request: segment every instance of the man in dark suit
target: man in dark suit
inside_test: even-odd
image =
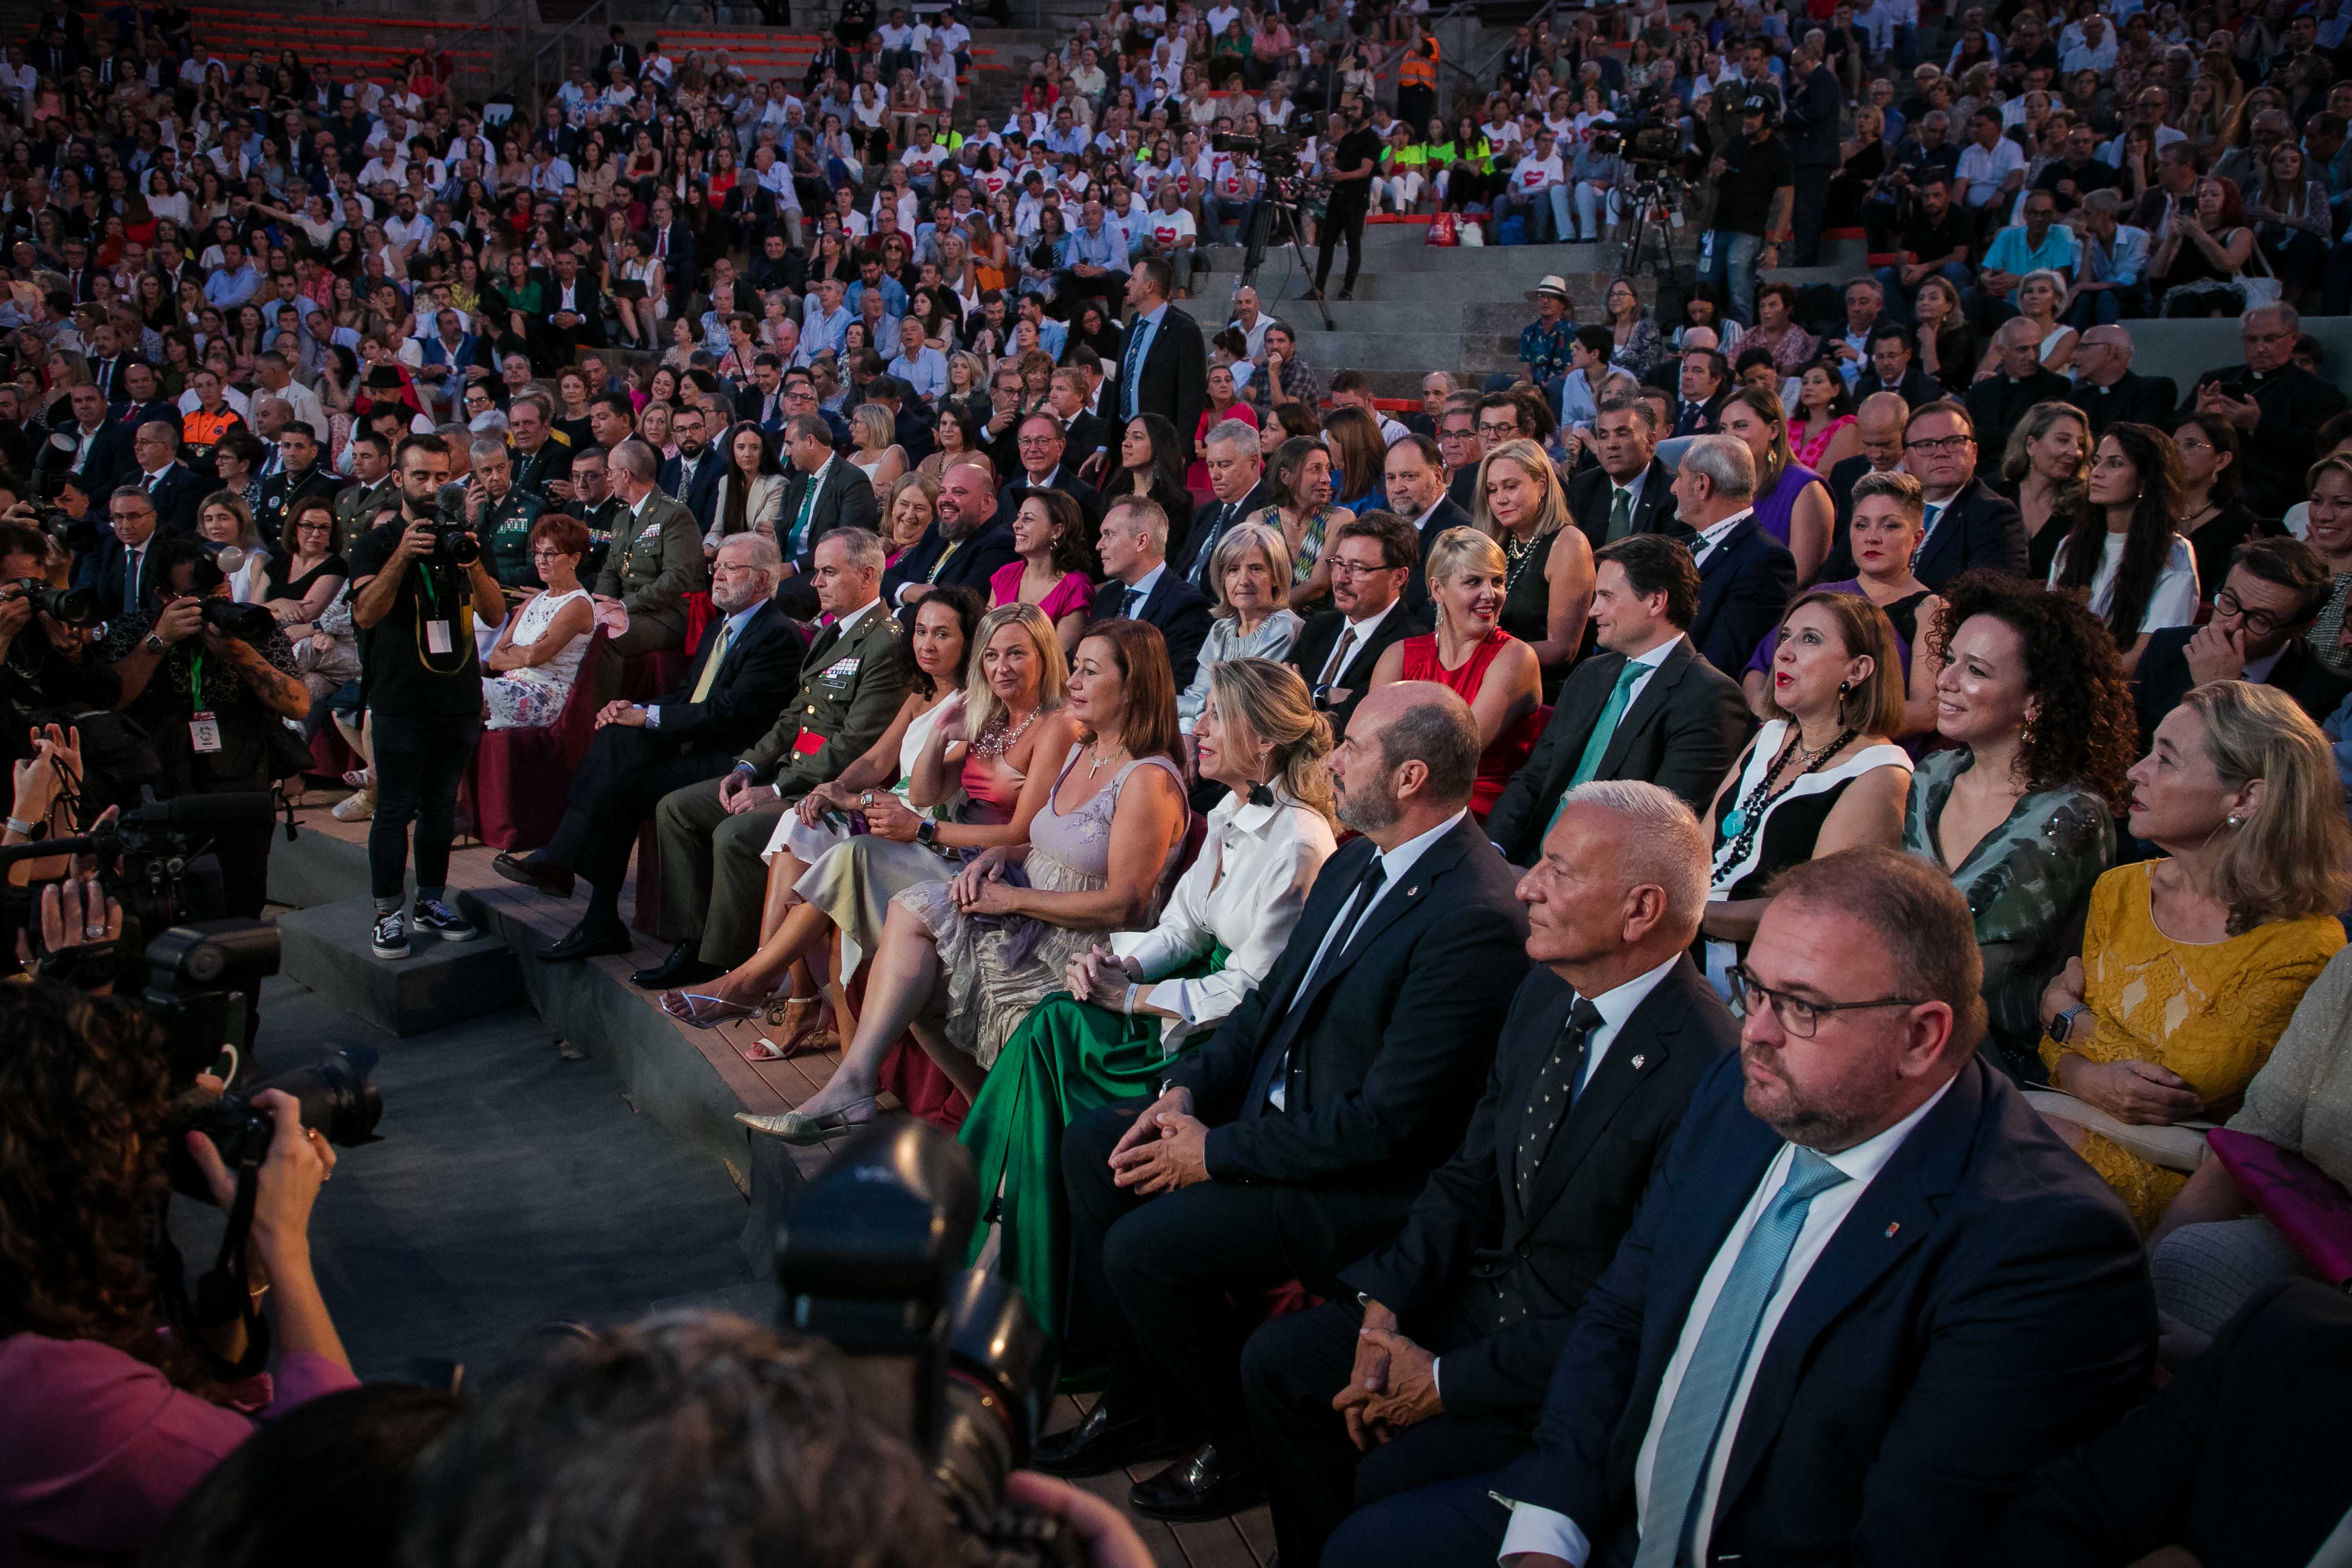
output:
[[[601,89],[607,80],[610,68],[620,66],[625,82],[635,84],[639,74],[641,60],[639,51],[626,41],[624,28],[616,24],[608,30],[609,44],[598,51],[594,67],[591,73],[591,80]]]
[[[1452,528],[1472,526],[1473,517],[1447,496],[1442,454],[1435,439],[1410,433],[1389,446],[1383,461],[1383,481],[1390,509],[1411,525],[1417,538],[1418,562],[1405,584],[1405,605],[1415,613],[1428,612],[1431,603],[1426,583],[1426,570],[1431,550],[1438,538]]]
[[[1513,874],[1466,813],[1480,743],[1466,704],[1435,684],[1404,682],[1371,693],[1332,764],[1339,820],[1362,833],[1327,862],[1281,958],[1203,1047],[1177,1059],[1158,1100],[1117,1102],[1078,1117],[1061,1145],[1072,1232],[1068,1347],[1074,1362],[1108,1362],[1106,1392],[1082,1424],[1041,1443],[1034,1463],[1052,1474],[1095,1475],[1161,1454],[1186,1456],[1134,1490],[1132,1506],[1160,1518],[1213,1519],[1253,1504],[1263,1492],[1237,1370],[1250,1323],[1229,1299],[1296,1279],[1318,1294],[1340,1296],[1339,1270],[1395,1234],[1431,1171],[1456,1148],[1493,1057],[1493,1040],[1525,967],[1526,916],[1512,896]]]
[[[1697,1082],[1738,1045],[1738,1026],[1687,955],[1705,907],[1708,841],[1690,810],[1655,785],[1621,782],[1582,786],[1549,832],[1546,854],[1517,888],[1528,912],[1529,970],[1510,1006],[1486,1088],[1459,1150],[1432,1176],[1399,1235],[1341,1274],[1357,1296],[1272,1320],[1252,1335],[1242,1362],[1250,1416],[1284,1560],[1311,1563],[1349,1511],[1431,1482],[1499,1468],[1532,1449],[1541,1392],[1585,1294],[1608,1266]]]
[[[511,440],[514,489],[541,500],[551,510],[570,511],[576,497],[570,484],[572,453],[567,439],[552,428],[552,405],[545,393],[533,388],[513,398],[508,409],[509,429]]]
[[[884,597],[898,609],[917,602],[931,586],[965,586],[988,599],[990,576],[1016,558],[1009,517],[1001,515],[987,470],[976,465],[958,463],[943,471],[934,523],[884,576]]]
[[[1164,552],[1169,519],[1157,502],[1131,495],[1116,502],[1102,520],[1096,545],[1106,579],[1095,596],[1091,612],[1095,619],[1134,619],[1154,625],[1163,634],[1177,689],[1181,692],[1192,685],[1212,621],[1210,600],[1167,564]]]
[[[2225,581],[2215,596],[2212,617],[2205,625],[2168,628],[2146,633],[2132,685],[2143,750],[2151,745],[2156,727],[2191,688],[2221,680],[2247,680],[2285,692],[2316,724],[2331,716],[2352,685],[2314,657],[2307,640],[2314,619],[2329,596],[2332,580],[2326,564],[2309,545],[2291,538],[2252,539],[2235,549]]]
[[[1921,582],[1938,592],[1953,578],[1971,567],[1991,567],[2021,576],[2029,572],[2029,542],[2018,507],[1976,477],[1980,447],[1969,413],[1960,402],[1947,399],[1914,408],[1905,432],[1905,468],[1921,482],[1926,508],[1925,535],[1913,569]],[[1849,550],[1844,558],[1825,564],[1822,576],[1830,581],[1854,575]]]
[[[1286,660],[1306,679],[1317,706],[1328,714],[1337,737],[1342,737],[1381,654],[1394,643],[1432,630],[1432,618],[1402,602],[1408,577],[1418,570],[1419,541],[1410,523],[1390,513],[1369,513],[1342,525],[1330,546],[1334,563],[1331,575],[1333,609],[1316,614],[1303,625]]]
[[[1725,356],[1714,349],[1686,350],[1680,359],[1679,394],[1675,423],[1669,434],[1675,436],[1695,435],[1713,430],[1730,388],[1730,367]]]
[[[1017,440],[1021,470],[999,489],[998,510],[1009,517],[1017,511],[1020,496],[1032,489],[1054,489],[1074,499],[1090,526],[1097,520],[1100,498],[1096,489],[1062,461],[1066,446],[1063,423],[1055,414],[1041,409],[1024,417],[1019,423]]]
[[[1212,496],[1196,508],[1182,538],[1171,544],[1170,561],[1194,586],[1207,594],[1214,586],[1207,577],[1218,540],[1226,530],[1270,503],[1264,481],[1261,439],[1256,428],[1243,421],[1228,418],[1211,428],[1202,447]]]
[[[161,530],[165,537],[193,537],[195,531],[195,514],[202,485],[186,465],[177,460],[178,433],[174,426],[158,421],[140,426],[132,435],[131,454],[134,471],[121,475],[122,483],[135,485],[147,493],[154,504]]]
[[[1196,429],[1208,399],[1205,348],[1197,321],[1171,302],[1174,291],[1172,269],[1165,256],[1150,256],[1135,261],[1129,272],[1124,294],[1133,312],[1128,325],[1117,382],[1117,403],[1121,423],[1141,413],[1156,413],[1171,420],[1180,434]]]
[[[681,305],[696,292],[699,284],[693,230],[677,218],[675,207],[667,194],[656,197],[651,210],[652,230],[647,255],[663,265],[666,287],[675,304]]]
[[[1985,1028],[1980,956],[1966,901],[1941,870],[1887,848],[1825,855],[1785,873],[1735,979],[1745,1004],[1740,1052],[1702,1082],[1613,1261],[1587,1296],[1549,1382],[1538,1450],[1502,1469],[1424,1488],[1355,1514],[1334,1537],[1325,1560],[1353,1565],[1486,1563],[1520,1555],[1617,1564],[1888,1561],[1939,1568],[1969,1563],[1999,1509],[2042,1463],[2101,1429],[2143,1396],[2153,1364],[2156,1317],[2144,1250],[2117,1197],[1976,1051]]]
[[[1671,534],[1689,548],[1700,575],[1699,599],[1688,629],[1689,640],[1714,668],[1728,676],[1742,669],[1767,632],[1779,622],[1795,587],[1795,564],[1788,549],[1764,532],[1752,509],[1756,466],[1746,444],[1729,436],[1702,436],[1684,450],[1672,486],[1677,511]]]
[[[682,403],[674,413],[672,433],[678,447],[677,455],[663,459],[656,476],[657,486],[683,505],[706,534],[711,527],[719,485],[728,460],[711,444],[713,437],[704,410],[691,403]]]
[[[1598,465],[1579,473],[1569,481],[1566,493],[1570,513],[1595,551],[1628,536],[1666,531],[1663,521],[1673,517],[1672,472],[1654,456],[1657,436],[1650,406],[1638,399],[1605,403],[1597,412],[1591,427]]]
[[[2000,367],[1994,374],[1973,382],[1965,399],[1981,448],[1998,456],[2004,452],[2011,433],[2031,407],[2039,402],[2066,401],[2075,390],[2070,379],[2042,368],[2040,358],[2041,332],[2030,319],[2015,316],[1995,331],[1990,350]]]
[[[502,852],[493,864],[502,877],[569,898],[576,873],[591,884],[589,908],[582,922],[541,955],[553,961],[629,951],[631,942],[617,903],[639,831],[669,791],[726,773],[738,752],[761,733],[797,685],[808,635],[770,601],[778,560],[772,542],[755,535],[738,535],[724,541],[711,570],[713,611],[682,686],[649,706],[611,701],[599,712],[595,739],[571,780],[564,817],[549,843],[524,856]]]
[[[159,515],[152,499],[134,485],[122,486],[104,502],[110,528],[98,549],[84,557],[76,574],[76,585],[92,588],[99,593],[101,614],[109,620],[142,610],[156,579],[152,557],[159,529]]]
[[[76,442],[77,454],[71,465],[86,495],[100,497],[110,493],[127,475],[137,472],[131,457],[130,434],[109,418],[109,407],[98,386],[83,382],[70,391],[71,420],[60,428]]]
[[[2299,330],[2299,316],[2293,308],[2280,303],[2245,315],[2240,328],[2243,364],[2204,371],[2175,418],[2176,423],[2193,413],[2217,413],[2238,427],[2242,447],[2238,465],[2246,484],[2246,503],[2259,517],[2278,517],[2303,497],[2303,476],[2317,457],[2317,429],[2347,408],[2347,397],[2332,384],[2294,364],[2291,356]]]
[[[1904,459],[1903,438],[1909,410],[1898,393],[1877,392],[1857,403],[1854,426],[1863,451],[1834,465],[1825,477],[1832,497],[1835,517],[1832,554],[1851,561],[1847,536],[1852,518],[1853,485],[1869,473],[1900,470]],[[1827,562],[1814,580],[1840,580],[1827,570]]]
[[[2084,329],[2078,339],[2073,366],[2081,374],[2065,399],[2086,413],[2095,440],[2114,422],[2140,423],[2168,430],[2179,392],[2172,378],[2142,376],[2130,370],[2135,347],[2127,330],[2119,325],[2100,325]]]
[[[1572,671],[1556,700],[1551,718],[1528,760],[1507,782],[1487,819],[1488,836],[1514,863],[1533,864],[1561,801],[1574,787],[1593,779],[1633,779],[1660,785],[1703,814],[1755,726],[1738,683],[1703,659],[1685,634],[1700,601],[1701,577],[1684,545],[1661,534],[1644,534],[1605,547],[1598,559],[1591,614],[1599,648]]]
[[[878,503],[866,476],[848,460],[836,455],[823,421],[813,414],[795,415],[786,425],[783,446],[788,478],[776,532],[785,558],[778,599],[786,612],[806,621],[816,614],[816,595],[808,580],[815,543],[834,528],[847,526],[877,530]]]
[[[567,249],[555,254],[552,272],[541,271],[533,275],[541,287],[541,303],[546,308],[529,325],[532,337],[531,355],[535,369],[547,375],[572,362],[581,347],[606,347],[602,296],[593,278],[581,272],[576,256]]]
[[[160,386],[153,368],[135,359],[126,365],[121,377],[126,395],[110,407],[110,416],[123,428],[126,441],[140,425],[150,423],[164,423],[178,430],[182,418],[175,402],[160,396]]]
[[[1876,392],[1886,392],[1901,396],[1908,407],[1915,409],[1947,396],[1939,382],[1913,366],[1913,341],[1910,329],[1892,321],[1885,321],[1872,331],[1868,344],[1870,365],[1860,374],[1853,390],[1856,402]]]

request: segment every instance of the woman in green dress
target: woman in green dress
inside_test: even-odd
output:
[[[1937,732],[1956,747],[1928,754],[1915,768],[1906,816],[1904,848],[1946,870],[1969,900],[1984,960],[1991,1060],[2023,1082],[2045,1082],[2037,1051],[2042,1030],[2038,1010],[2044,986],[2079,949],[2091,888],[2115,858],[2114,810],[2126,800],[2137,734],[2132,703],[2114,638],[2077,599],[1994,572],[1974,570],[1948,586],[1946,610],[1927,635],[1942,664],[1937,685]]]
[[[983,1192],[998,1197],[999,1271],[1021,1290],[1044,1323],[1058,1335],[1068,1227],[1058,1151],[1063,1129],[1082,1112],[1116,1100],[1150,1094],[1172,1057],[1209,1034],[1271,968],[1291,933],[1319,868],[1333,850],[1330,783],[1322,765],[1331,747],[1330,730],[1297,671],[1268,660],[1245,657],[1212,667],[1209,699],[1193,730],[1200,778],[1227,786],[1228,794],[1208,815],[1206,838],[1153,929],[1118,934],[1072,956],[1065,973],[1069,990],[1046,997],[1013,1032],[971,1107],[960,1135],[974,1155]],[[984,1219],[971,1242],[975,1260],[989,1236]]]

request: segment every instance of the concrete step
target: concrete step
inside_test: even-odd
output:
[[[1486,372],[1517,366],[1517,334],[1465,334],[1451,332],[1328,332],[1303,329],[1297,334],[1299,350],[1307,362],[1328,373],[1340,369],[1408,371],[1417,376],[1433,369]]]
[[[395,961],[374,958],[369,946],[374,914],[373,899],[363,894],[285,913],[278,916],[285,973],[342,1009],[404,1038],[479,1017],[485,998],[509,998],[519,994],[520,980],[514,951],[488,933],[470,942],[454,943],[412,934],[410,956]]]
[[[1559,274],[1574,285],[1578,274],[1604,280],[1622,263],[1622,246],[1602,245],[1436,247],[1416,243],[1411,246],[1380,246],[1367,243],[1362,267],[1364,275],[1446,273],[1460,276],[1479,274],[1525,276],[1524,289],[1544,275]],[[1207,254],[1211,271],[1239,272],[1244,254],[1239,246],[1212,247]],[[1286,249],[1269,252],[1265,270],[1278,270],[1283,265],[1294,265]],[[1334,266],[1344,266],[1344,248]]]

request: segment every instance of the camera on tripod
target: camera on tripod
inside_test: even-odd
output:
[[[951,1137],[905,1116],[887,1116],[861,1129],[803,1190],[780,1227],[774,1267],[783,1292],[782,1327],[824,1338],[852,1356],[899,1413],[896,1423],[929,1464],[935,1487],[981,1562],[1082,1564],[1085,1552],[1060,1521],[1005,1504],[1005,1480],[1025,1464],[1055,1388],[1057,1354],[1023,1298],[998,1275],[960,1267],[979,1208],[971,1155]]]
[[[1217,152],[1258,157],[1265,164],[1295,154],[1299,144],[1297,140],[1281,132],[1271,131],[1256,137],[1233,133],[1214,133],[1211,140],[1212,149]]]

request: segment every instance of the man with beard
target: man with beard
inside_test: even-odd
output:
[[[1074,1364],[1108,1364],[1105,1395],[1080,1426],[1045,1439],[1034,1462],[1047,1473],[1089,1477],[1162,1456],[1179,1462],[1133,1489],[1132,1506],[1157,1518],[1210,1520],[1252,1505],[1264,1494],[1239,1378],[1239,1352],[1255,1317],[1233,1304],[1290,1279],[1326,1297],[1341,1296],[1339,1270],[1394,1234],[1429,1173],[1456,1148],[1486,1074],[1512,990],[1527,969],[1525,914],[1513,896],[1514,874],[1466,811],[1481,746],[1468,705],[1433,683],[1402,682],[1367,695],[1329,761],[1339,820],[1360,834],[1328,861],[1279,960],[1208,1044],[1177,1061],[1158,1100],[1117,1102],[1078,1117],[1062,1144],[1074,1268],[1067,1342]]]

